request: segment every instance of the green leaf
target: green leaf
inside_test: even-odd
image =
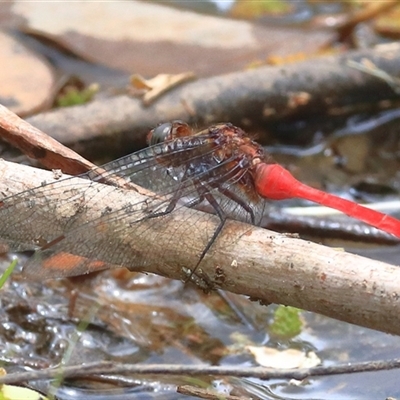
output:
[[[280,305],[275,311],[274,316],[273,322],[270,326],[270,333],[276,336],[284,338],[291,338],[297,335],[301,332],[302,322],[300,316],[301,310],[293,307]]]
[[[99,90],[99,86],[97,84],[93,84],[82,90],[75,87],[70,87],[61,95],[57,99],[57,105],[60,107],[67,107],[75,105],[84,104],[90,101],[93,97]]]
[[[4,272],[0,278],[0,289],[1,289],[3,285],[4,285],[8,278],[11,274],[15,268],[17,264],[18,260],[16,259],[14,259]]]

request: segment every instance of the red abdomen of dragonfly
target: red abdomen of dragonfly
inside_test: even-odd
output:
[[[340,211],[352,217],[400,238],[400,221],[388,215],[366,207],[346,199],[322,191],[306,185],[298,181],[285,169],[277,164],[268,164],[260,162],[255,166],[254,181],[257,192],[263,197],[269,199],[280,200],[292,198],[299,198],[309,200]]]

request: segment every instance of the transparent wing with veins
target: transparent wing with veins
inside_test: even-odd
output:
[[[184,240],[176,237],[175,232],[165,232],[165,220],[172,217],[170,211],[180,208],[181,214],[180,224],[185,224],[188,236],[198,223],[191,213],[184,212],[189,207],[204,207],[215,213],[215,205],[209,204],[210,195],[227,217],[249,222],[258,222],[264,206],[264,200],[244,207],[249,203],[247,196],[237,184],[241,173],[239,164],[237,174],[223,167],[232,160],[212,164],[213,154],[217,147],[204,144],[176,149],[174,153],[184,157],[182,165],[167,166],[159,162],[158,156],[164,152],[165,145],[161,143],[115,161],[82,175],[83,179],[69,178],[29,190],[4,199],[0,203],[0,238],[16,251],[36,250],[26,267],[27,274],[40,278],[58,277],[83,274],[94,270],[106,268],[109,264],[126,266],[132,269],[141,269],[150,263],[159,262],[170,240]],[[91,204],[106,200],[117,191],[123,191],[113,186],[96,184],[111,176],[118,176],[152,191],[155,195],[135,203],[121,204],[116,209],[113,203],[89,220],[86,215]],[[141,248],[131,243],[150,242],[142,239],[150,236],[154,239],[151,247]],[[203,234],[204,240],[200,247],[205,247],[214,233],[211,228]],[[102,232],[105,225],[116,234],[105,239]],[[197,213],[197,218],[215,220],[215,216],[204,213]],[[58,194],[59,200],[53,201]]]

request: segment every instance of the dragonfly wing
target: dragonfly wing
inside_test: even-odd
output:
[[[176,190],[178,183],[169,177],[165,169],[158,165],[148,150],[138,152],[79,176],[67,178],[43,185],[0,200],[0,243],[7,245],[10,250],[19,251],[32,250],[40,248],[73,230],[78,226],[86,223],[86,211],[92,204],[100,202],[107,204],[106,200],[116,188],[114,186],[104,185],[99,186],[96,182],[108,177],[116,176],[149,185],[149,182],[156,182],[161,190]],[[103,209],[102,213],[107,213],[108,209]],[[101,169],[104,175],[98,174]],[[112,209],[112,203],[108,208]],[[102,217],[99,214],[96,218]]]
[[[203,145],[187,149],[181,146],[173,156],[183,162],[167,165],[154,155],[162,154],[164,145],[160,144],[104,165],[76,178],[67,178],[0,200],[0,238],[14,250],[36,250],[35,254],[28,263],[26,270],[29,275],[40,277],[58,277],[76,275],[105,268],[111,265],[126,266],[131,269],[144,268],[150,264],[162,262],[165,250],[173,240],[185,242],[193,230],[198,229],[202,241],[193,245],[193,250],[183,245],[176,254],[194,251],[198,255],[206,247],[218,224],[214,216],[201,213],[194,214],[188,207],[207,204],[207,199],[214,198],[226,215],[252,223],[246,203],[248,195],[236,187],[234,176],[214,159],[215,147]],[[116,204],[118,199],[124,198],[124,192],[116,193],[119,189],[109,185],[97,184],[115,176],[133,182],[156,192],[156,196]],[[170,211],[180,207],[180,220],[179,227]],[[218,211],[213,205],[211,211]]]
[[[59,240],[36,251],[33,257],[28,260],[24,270],[25,274],[37,279],[78,275],[111,267],[124,266],[132,270],[148,270],[165,262],[165,253],[174,248],[174,262],[178,263],[188,254],[198,255],[207,244],[209,239],[212,235],[218,220],[214,215],[194,212],[182,204],[177,205],[179,212],[179,221],[173,213],[161,214],[170,204],[169,200],[154,200],[146,203],[148,209],[144,209],[144,203],[138,203],[124,209],[116,210],[84,224],[80,224],[62,235]],[[201,242],[192,244],[187,240],[197,228],[202,238]]]

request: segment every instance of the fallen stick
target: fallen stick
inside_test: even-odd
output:
[[[18,372],[0,376],[0,384],[16,384],[29,381],[38,380],[46,380],[62,376],[65,379],[77,378],[103,374],[111,375],[124,374],[147,375],[160,374],[164,376],[171,375],[176,375],[203,376],[207,375],[216,376],[227,376],[259,378],[264,380],[273,379],[292,379],[301,380],[315,376],[325,376],[366,372],[373,372],[400,368],[400,359],[394,359],[392,360],[373,361],[342,364],[330,366],[320,366],[308,368],[292,369],[279,369],[263,367],[244,367],[197,365],[153,364],[132,364],[109,362],[105,361],[81,364],[77,365],[69,365],[64,367],[48,368],[36,371],[22,372]]]
[[[117,152],[133,151],[133,147],[126,149],[137,141],[142,141],[149,129],[162,122],[179,119],[199,127],[226,121],[245,128],[252,124],[265,126],[278,120],[325,113],[335,115],[370,109],[376,109],[379,102],[386,107],[393,101],[398,100],[398,95],[394,89],[400,73],[400,46],[397,42],[375,48],[349,52],[337,55],[313,58],[302,62],[279,66],[269,66],[198,80],[179,87],[167,93],[149,107],[144,106],[141,99],[124,96],[95,101],[85,105],[55,110],[30,117],[27,121],[69,147],[78,146],[82,154],[82,147],[90,148],[90,153],[103,148]],[[353,66],[366,67],[361,71]]]
[[[294,306],[348,322],[394,334],[400,334],[400,268],[288,236],[234,221],[228,221],[222,232],[202,262],[198,271],[204,277],[222,289],[249,296],[264,303],[276,303]],[[27,203],[21,207],[26,211],[31,201],[38,207],[42,204],[45,209],[46,222],[32,215],[18,215],[16,208],[4,209],[0,206],[0,237],[19,242],[30,243],[38,234],[43,241],[49,233],[49,226],[62,232],[67,216],[73,216],[73,227],[69,222],[72,235],[67,238],[64,251],[68,252],[69,247],[76,249],[74,242],[85,240],[85,246],[79,249],[77,256],[87,257],[115,265],[123,265],[130,269],[154,273],[174,279],[182,279],[185,269],[193,268],[208,236],[219,222],[218,217],[183,207],[164,217],[153,219],[139,230],[129,219],[129,210],[133,207],[145,209],[146,197],[133,190],[127,190],[75,178],[63,182],[57,182],[54,190],[41,192],[42,196],[34,197],[32,192],[27,192],[24,198]],[[54,180],[53,173],[1,160],[0,165],[0,193],[9,196]],[[84,225],[85,221],[91,221],[103,215],[111,207],[115,210],[122,209],[127,229],[121,229],[120,220],[101,224],[101,236],[98,226]],[[81,207],[75,209],[67,200],[72,190]],[[51,268],[41,276],[36,278],[50,277]],[[203,280],[199,278],[197,283],[202,284]]]
[[[87,171],[94,167],[94,165],[75,152],[59,143],[51,137],[20,118],[14,113],[7,108],[0,104],[0,134],[1,138],[20,150],[27,156],[37,160],[47,167],[55,169],[59,168],[68,173],[73,174],[79,174]]]

